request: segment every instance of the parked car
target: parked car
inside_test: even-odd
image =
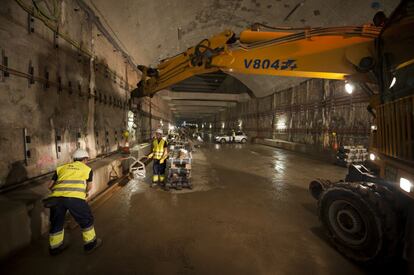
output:
[[[223,144],[226,143],[232,142],[232,133],[229,133],[225,135],[219,135],[215,137],[215,142],[218,142]],[[243,132],[239,131],[235,133],[235,142],[242,143],[246,143],[247,141],[247,137]]]

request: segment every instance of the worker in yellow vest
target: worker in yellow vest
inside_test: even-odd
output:
[[[81,228],[84,244],[85,253],[89,254],[98,248],[102,244],[102,240],[96,237],[94,226],[94,220],[89,206],[86,201],[89,191],[92,187],[92,180],[93,174],[92,170],[86,163],[89,157],[88,153],[85,150],[79,149],[73,153],[73,162],[60,166],[56,170],[49,187],[52,192],[47,200],[49,204],[45,207],[50,207],[49,251],[51,255],[56,255],[63,251],[66,247],[64,244],[64,225],[65,217],[67,210],[72,215]]]
[[[163,185],[165,180],[165,176],[166,162],[165,162],[168,156],[168,151],[167,147],[168,147],[167,141],[163,137],[163,133],[162,129],[157,129],[155,133],[155,137],[152,143],[152,153],[148,154],[148,158],[153,158],[154,162],[153,163],[153,179],[152,177],[153,186],[156,186],[158,184]]]

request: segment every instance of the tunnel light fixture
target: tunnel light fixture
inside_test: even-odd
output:
[[[371,125],[371,129],[372,131],[376,131],[377,129],[377,125]]]
[[[283,120],[282,122],[278,122],[276,125],[276,128],[279,130],[283,130],[287,128],[286,124]]]
[[[210,130],[212,128],[212,124],[210,122],[209,126]]]
[[[397,79],[396,79],[395,75],[392,79],[391,83],[389,88],[391,89],[395,84]]]
[[[223,121],[222,123],[222,129],[226,128],[225,127],[225,123]]]
[[[376,157],[377,156],[373,153],[370,153],[369,157],[371,161],[375,161]]]
[[[352,84],[347,82],[346,84],[345,82],[345,89],[346,93],[351,94],[353,93],[355,86]]]
[[[134,113],[130,111],[128,111],[128,122],[127,120],[128,129],[132,129],[134,125]]]
[[[404,190],[406,192],[410,193],[413,185],[408,179],[404,178],[400,178],[400,188]]]

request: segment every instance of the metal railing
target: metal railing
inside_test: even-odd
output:
[[[381,153],[394,158],[414,163],[414,94],[379,106],[377,109],[377,123],[378,128],[375,140],[376,142],[374,145],[378,150]]]

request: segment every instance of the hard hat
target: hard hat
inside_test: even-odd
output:
[[[129,131],[127,130],[126,129],[123,133],[124,138],[128,138],[129,136]]]
[[[73,159],[78,159],[89,158],[89,156],[88,152],[82,149],[77,149],[73,154]]]
[[[163,134],[163,130],[159,128],[160,129],[158,129],[154,132],[157,134],[161,134],[162,135]]]

